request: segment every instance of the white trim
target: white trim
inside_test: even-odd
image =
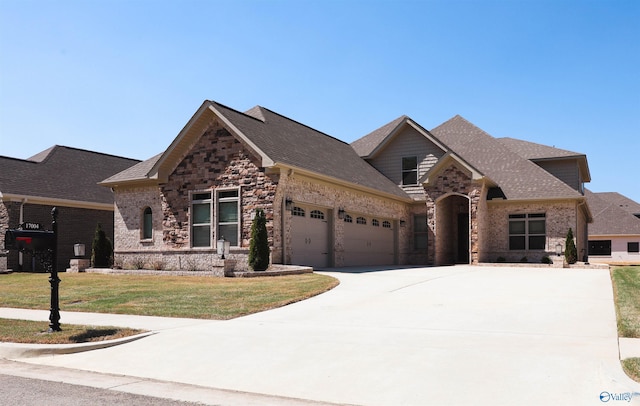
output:
[[[0,201],[11,202],[24,202],[28,204],[40,205],[57,206],[77,208],[90,209],[95,210],[114,211],[114,203],[108,203],[110,204],[74,200],[24,195],[10,194],[4,193],[6,194],[0,194]]]

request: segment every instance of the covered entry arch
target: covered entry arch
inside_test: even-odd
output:
[[[471,246],[471,200],[469,196],[458,193],[446,193],[435,200],[435,262],[437,265],[458,264],[470,264],[471,254],[470,248]]]

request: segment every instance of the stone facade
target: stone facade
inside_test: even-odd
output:
[[[478,212],[479,203],[483,194],[483,185],[471,180],[470,176],[457,166],[453,164],[441,170],[429,186],[425,186],[427,213],[427,220],[429,231],[428,256],[429,262],[439,265],[457,262],[478,263],[479,257],[479,216],[482,214]],[[461,260],[459,253],[459,239],[457,223],[457,216],[468,214],[469,235],[471,258],[465,261]]]
[[[326,182],[320,182],[298,174],[294,173],[281,176],[276,202],[283,202],[286,197],[298,202],[329,208],[332,214],[331,240],[333,256],[331,260],[332,265],[338,267],[343,266],[345,260],[344,255],[344,222],[338,219],[338,212],[340,208],[346,212],[391,219],[396,222],[396,247],[400,247],[397,251],[397,262],[401,264],[407,264],[412,253],[408,248],[411,237],[411,230],[410,226],[399,227],[400,221],[409,218],[409,208],[407,204],[398,201],[351,189]],[[273,248],[273,262],[290,264],[292,255],[291,248],[292,244],[291,239],[291,213],[282,209],[282,203],[275,207],[275,212],[283,216],[280,222],[276,220],[275,224],[283,224],[282,238],[275,237]],[[280,235],[280,228],[276,226],[276,235]]]
[[[240,246],[231,248],[231,257],[237,260],[239,267],[246,267],[246,256],[249,245],[252,216],[258,208],[265,210],[270,245],[274,240],[274,204],[279,176],[275,174],[268,174],[259,165],[259,161],[235,138],[225,129],[214,124],[200,138],[171,174],[167,183],[155,186],[116,189],[116,203],[117,209],[115,220],[117,229],[115,251],[116,265],[124,267],[146,267],[181,270],[209,270],[220,267],[222,263],[216,250],[215,242],[219,237],[213,229],[210,248],[191,248],[190,217],[191,193],[231,188],[239,191],[240,207]],[[151,239],[143,239],[141,234],[144,209],[148,207],[152,209],[153,231]]]
[[[584,219],[580,220],[577,216],[576,201],[532,202],[522,203],[499,200],[488,202],[488,210],[487,214],[488,222],[491,226],[486,228],[483,233],[483,238],[486,242],[488,248],[481,258],[481,262],[496,262],[500,257],[509,262],[520,262],[525,256],[528,262],[539,264],[544,256],[548,256],[553,260],[555,256],[555,246],[560,243],[564,249],[567,232],[571,227],[574,231],[574,237],[578,228],[583,228],[586,223]],[[509,214],[526,214],[528,213],[545,213],[546,241],[544,250],[509,250]],[[585,247],[578,242],[578,247]]]

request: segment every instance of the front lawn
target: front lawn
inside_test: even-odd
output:
[[[634,267],[629,266],[614,268],[611,273],[613,285],[617,319],[618,332],[620,337],[635,338],[640,338],[640,267]]]
[[[61,273],[59,291],[61,313],[69,311],[126,314],[224,320],[271,309],[309,298],[331,289],[339,283],[336,279],[325,275],[313,274],[250,278],[226,278],[191,276],[108,275],[84,273]],[[27,273],[0,274],[0,307],[10,307],[30,309],[48,309],[50,300],[49,274]]]

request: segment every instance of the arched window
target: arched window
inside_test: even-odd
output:
[[[294,216],[305,217],[305,211],[303,208],[296,206],[294,208],[293,206],[292,215]]]
[[[310,217],[315,219],[319,219],[323,220],[325,217],[323,212],[319,210],[312,210],[310,214]]]
[[[353,219],[351,215],[346,214],[344,218],[344,222],[349,223],[353,223]]]
[[[381,226],[380,225],[379,220],[377,219],[372,219],[372,226],[377,227]]]
[[[391,223],[388,221],[383,221],[383,228],[391,228]]]
[[[367,223],[366,219],[363,217],[357,217],[356,222],[357,224],[366,225]]]
[[[142,238],[145,239],[151,239],[152,237],[153,226],[152,215],[152,211],[150,207],[146,207],[144,210],[143,215],[143,231]]]

